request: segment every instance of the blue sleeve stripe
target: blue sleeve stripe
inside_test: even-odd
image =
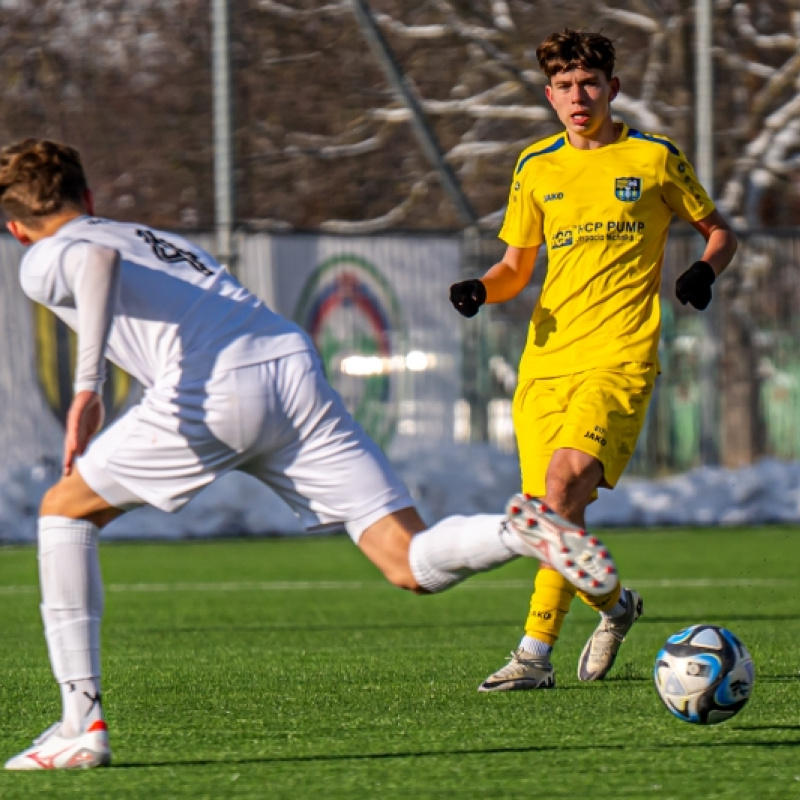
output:
[[[628,133],[629,137],[657,143],[667,148],[673,155],[678,156],[680,155],[680,151],[671,142],[651,135],[646,134],[634,129],[629,129]]]
[[[518,165],[515,174],[519,174],[525,165],[531,158],[556,151],[563,147],[565,144],[565,138],[562,136],[557,139],[554,143],[542,150],[530,153],[521,160]]]

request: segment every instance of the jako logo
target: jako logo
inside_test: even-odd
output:
[[[601,446],[606,446],[607,442],[606,438],[599,434],[595,433],[591,431],[587,431],[583,438],[587,438],[591,440],[599,442]]]
[[[563,193],[559,192],[560,193],[554,193],[546,194],[544,198],[544,203],[557,200],[561,200],[565,197]]]

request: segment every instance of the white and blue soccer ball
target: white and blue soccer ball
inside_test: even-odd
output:
[[[654,679],[658,695],[668,710],[680,720],[701,725],[713,725],[731,718],[745,706],[752,691],[755,674],[752,658],[744,644],[728,629],[708,624],[698,624],[685,629],[668,638],[655,660]]]

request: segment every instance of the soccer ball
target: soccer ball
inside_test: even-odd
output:
[[[755,677],[752,659],[744,644],[728,629],[708,624],[698,624],[685,629],[669,637],[656,657],[654,677],[657,692],[665,707],[680,720],[701,725],[717,724],[734,716],[744,707],[750,695]]]

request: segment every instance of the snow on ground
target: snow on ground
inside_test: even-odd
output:
[[[727,525],[773,523],[800,523],[800,463],[766,460],[736,471],[713,467],[699,468],[686,473],[657,480],[624,479],[614,492],[601,490],[599,500],[588,509],[589,527],[636,527],[682,525]],[[249,476],[231,475],[217,481],[176,514],[170,515],[148,508],[137,509],[114,522],[104,531],[104,538],[182,538],[303,533],[292,513],[278,498]],[[393,462],[409,486],[424,518],[432,522],[451,514],[500,513],[508,497],[519,489],[516,457],[485,445],[453,445],[393,458]],[[0,483],[0,542],[32,542],[35,537],[36,510],[43,493],[56,477],[53,466],[9,469]]]

